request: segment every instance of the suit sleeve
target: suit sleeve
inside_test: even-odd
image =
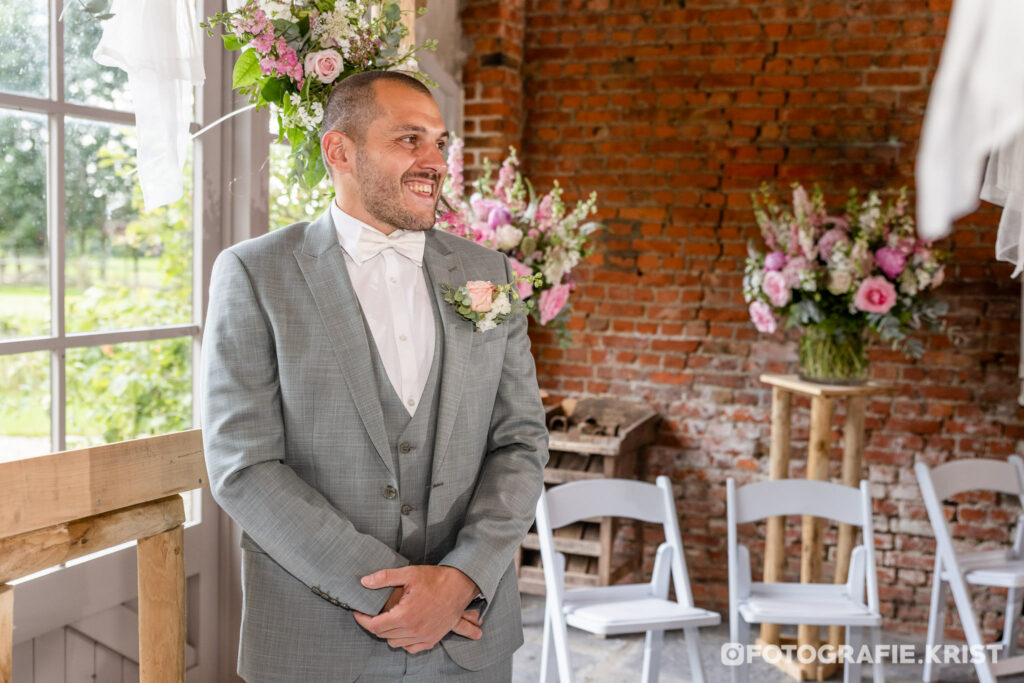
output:
[[[409,562],[374,537],[358,532],[347,518],[287,465],[279,379],[272,330],[244,265],[235,253],[225,250],[216,260],[211,281],[210,304],[204,333],[202,372],[203,440],[212,493],[219,504],[271,558],[318,595],[339,606],[377,615],[391,590],[370,591],[362,587],[359,578],[380,569],[404,566]]]
[[[527,315],[517,313],[504,324],[510,325],[502,372],[489,425],[488,448],[463,527],[457,537],[455,547],[439,563],[459,569],[475,582],[488,604],[492,601],[499,582],[511,563],[516,550],[523,540],[535,516],[536,505],[543,486],[543,471],[548,458],[548,436],[527,329]],[[506,258],[505,263],[507,282],[515,276]]]

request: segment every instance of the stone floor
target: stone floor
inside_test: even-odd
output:
[[[643,635],[617,636],[603,639],[570,627],[568,631],[576,683],[612,683],[639,681],[642,663]],[[543,621],[543,597],[522,595],[525,644],[514,656],[513,683],[535,683],[539,676]],[[702,629],[701,652],[706,683],[724,683],[730,680],[730,668],[721,663],[722,646],[728,642],[728,627],[724,620],[719,627]],[[692,681],[686,647],[680,632],[668,632],[665,638],[662,655],[660,682],[665,683],[680,683]],[[755,659],[749,672],[752,683],[789,683],[793,680],[772,665]],[[922,665],[918,664],[888,664],[885,668],[888,683],[921,682]],[[977,681],[973,665],[953,664],[941,669],[940,680],[946,682]],[[881,642],[891,646],[906,645],[915,646],[915,654],[924,655],[923,639],[884,634]],[[1000,682],[1024,683],[1024,675],[999,678]],[[862,671],[863,680],[871,680],[871,667],[864,664]],[[840,673],[833,680],[843,680]]]

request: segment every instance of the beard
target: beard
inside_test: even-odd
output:
[[[439,191],[441,178],[435,173],[424,172],[403,174],[396,182],[370,161],[361,145],[357,150],[357,170],[355,174],[361,202],[368,213],[375,218],[398,229],[417,231],[426,231],[431,229],[435,222],[436,206],[440,196]],[[437,190],[437,196],[434,201],[434,207],[429,216],[417,213],[405,206],[402,200],[405,180],[420,178],[431,181]]]

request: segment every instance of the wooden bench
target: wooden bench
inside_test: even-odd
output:
[[[208,485],[200,429],[184,432],[47,455],[0,464],[0,683],[12,680],[13,620],[14,591],[9,582],[82,556],[137,539],[138,548],[139,668],[141,683],[171,682],[182,683],[185,679],[185,621],[184,506],[180,493]]]

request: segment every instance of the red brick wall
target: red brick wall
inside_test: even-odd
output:
[[[491,150],[520,134],[511,116],[521,84],[522,165],[536,187],[545,189],[558,177],[572,199],[596,189],[607,228],[591,261],[579,271],[573,346],[563,351],[543,329],[533,333],[541,386],[558,395],[616,395],[646,401],[665,417],[657,445],[645,452],[644,478],[668,473],[676,483],[695,596],[700,603],[722,609],[727,605],[724,482],[730,476],[744,482],[767,477],[770,391],[756,379],[761,372],[795,371],[795,336],[757,334],[748,318],[740,287],[747,240],[759,238],[750,211],[750,193],[764,180],[785,192],[792,181],[816,184],[836,199],[854,185],[863,190],[910,186],[923,113],[946,27],[950,1],[773,2],[690,0],[526,0],[499,17],[496,2],[468,1],[463,26],[477,48],[466,71],[467,147]],[[928,336],[925,357],[913,363],[877,344],[872,349],[872,376],[899,385],[898,395],[869,402],[866,463],[874,486],[878,559],[887,628],[921,632],[925,627],[934,545],[913,473],[913,463],[1024,452],[1024,411],[1016,405],[1020,288],[1007,267],[992,260],[998,212],[988,208],[962,221],[942,247],[952,251],[952,263],[941,291],[964,342],[954,347],[943,335]],[[957,509],[955,528],[966,537],[1003,540],[1009,535],[1006,512],[986,499]],[[497,41],[522,58],[519,76],[481,66],[483,56]],[[807,427],[806,409],[795,408],[793,472],[802,477]],[[1000,627],[991,608],[983,619],[990,634]],[[800,564],[796,546],[790,564]]]

